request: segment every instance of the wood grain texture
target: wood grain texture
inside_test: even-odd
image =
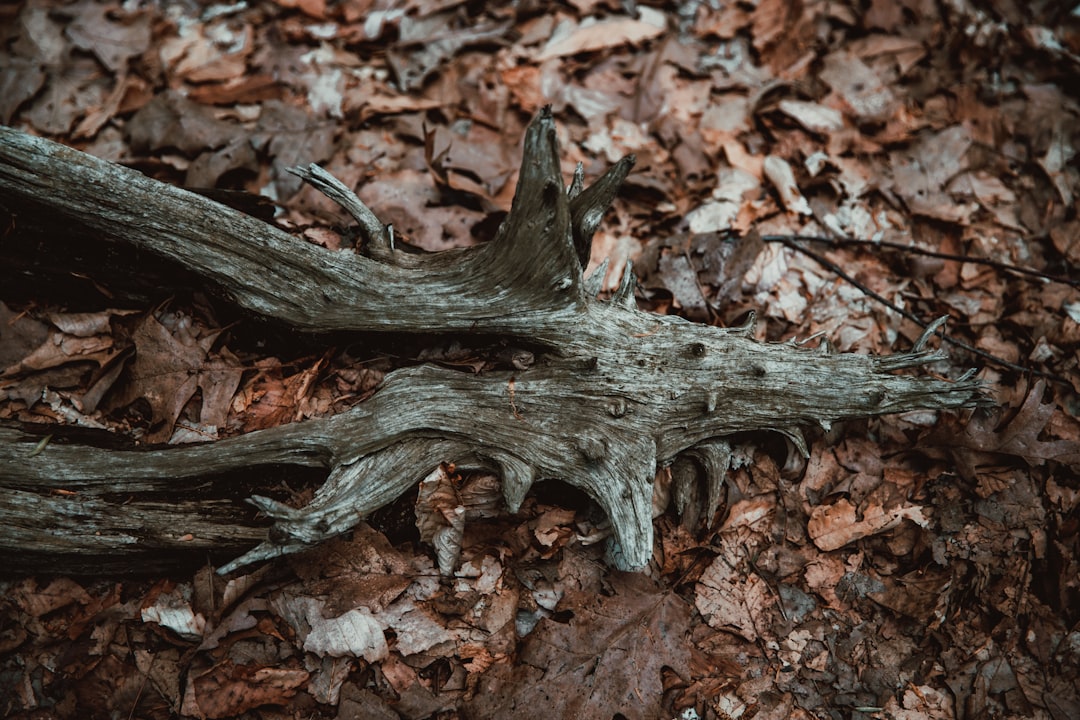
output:
[[[652,558],[652,484],[657,468],[691,457],[704,476],[679,471],[676,498],[703,497],[703,517],[713,517],[727,465],[724,437],[736,432],[762,429],[783,432],[805,451],[798,426],[914,409],[965,408],[985,402],[977,383],[892,374],[942,358],[921,339],[912,352],[877,358],[754,341],[751,326],[724,330],[637,310],[630,267],[611,300],[600,300],[582,268],[593,232],[633,161],[622,161],[592,187],[563,186],[552,118],[545,111],[529,126],[514,207],[492,242],[478,248],[417,256],[394,250],[372,215],[317,167],[296,172],[348,208],[368,237],[362,253],[326,251],[208,200],[50,142],[0,127],[0,202],[17,213],[20,202],[41,204],[112,241],[131,244],[183,264],[223,289],[240,306],[305,330],[484,333],[540,349],[530,366],[478,375],[428,364],[392,372],[370,400],[338,416],[279,427],[201,446],[125,451],[55,444],[32,456],[37,438],[15,428],[0,431],[0,547],[11,558],[30,543],[72,560],[185,546],[175,536],[194,534],[200,547],[244,545],[264,531],[231,500],[164,507],[138,497],[182,492],[216,474],[245,467],[289,464],[325,468],[329,478],[309,505],[298,509],[258,495],[251,501],[274,522],[262,543],[222,569],[226,571],[298,550],[350,529],[366,514],[394,500],[441,461],[500,472],[508,508],[516,511],[534,481],[557,478],[583,490],[607,512],[615,532],[608,557],[620,569],[640,568]]]

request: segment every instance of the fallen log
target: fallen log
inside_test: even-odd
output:
[[[555,478],[581,489],[599,504],[613,524],[608,558],[619,569],[641,568],[652,558],[652,483],[658,467],[691,457],[702,477],[680,474],[678,497],[703,497],[705,518],[714,516],[730,457],[724,437],[751,429],[783,432],[805,454],[799,425],[912,410],[965,408],[985,402],[978,382],[967,376],[956,381],[892,374],[943,358],[926,345],[938,322],[906,353],[884,356],[846,354],[754,340],[752,324],[724,330],[638,310],[630,265],[610,300],[597,298],[603,271],[584,278],[592,236],[634,159],[626,158],[586,189],[579,172],[568,190],[561,175],[553,119],[545,110],[529,126],[513,208],[491,242],[474,248],[420,255],[395,250],[391,231],[343,185],[314,165],[296,172],[351,212],[366,240],[360,252],[334,252],[301,241],[276,228],[194,194],[49,141],[0,127],[0,203],[16,220],[33,207],[112,242],[123,243],[174,261],[204,278],[239,307],[307,331],[480,334],[522,349],[506,370],[475,375],[431,364],[393,371],[370,399],[346,412],[197,446],[119,449],[41,442],[24,428],[0,428],[0,546],[18,569],[88,570],[106,558],[136,559],[163,550],[209,551],[251,548],[221,569],[222,573],[299,550],[353,528],[365,515],[395,499],[442,461],[499,473],[508,510],[516,512],[534,482]],[[267,532],[219,481],[242,468],[291,466],[326,468],[329,477],[307,506],[296,508],[256,493],[249,500],[273,522]],[[196,503],[168,501],[207,486],[218,495]]]

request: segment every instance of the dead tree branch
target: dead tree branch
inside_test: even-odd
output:
[[[203,446],[123,451],[53,444],[33,455],[37,437],[16,429],[0,429],[0,545],[10,556],[31,543],[59,556],[133,553],[188,543],[189,548],[251,541],[251,526],[226,531],[219,515],[200,525],[189,507],[175,513],[139,502],[139,495],[181,490],[219,472],[250,466],[289,464],[327,468],[330,476],[309,505],[298,509],[257,495],[251,501],[274,521],[266,540],[222,571],[302,549],[353,527],[364,515],[393,500],[442,460],[500,472],[508,509],[515,511],[534,482],[555,477],[582,489],[602,507],[612,522],[611,560],[620,568],[640,568],[652,557],[652,484],[657,468],[688,454],[699,458],[705,478],[680,473],[681,483],[703,483],[706,519],[715,512],[726,467],[724,436],[761,428],[785,433],[804,449],[798,425],[910,410],[971,407],[983,401],[978,382],[891,374],[942,358],[925,346],[933,325],[910,353],[873,357],[757,342],[749,328],[719,329],[637,310],[630,268],[611,300],[600,300],[583,274],[591,237],[633,160],[623,160],[591,187],[564,187],[552,117],[545,111],[529,126],[514,207],[491,243],[475,248],[423,256],[395,251],[376,216],[330,176],[314,167],[297,172],[346,207],[368,235],[364,253],[330,252],[201,197],[50,142],[0,127],[0,202],[18,216],[20,208],[40,204],[111,241],[134,245],[182,264],[214,283],[240,306],[306,330],[484,333],[543,348],[529,368],[475,375],[429,365],[394,371],[370,400],[341,415],[253,433]]]

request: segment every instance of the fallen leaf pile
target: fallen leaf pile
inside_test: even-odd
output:
[[[609,290],[628,259],[641,277],[640,302],[654,310],[728,326],[757,311],[759,338],[804,340],[819,335],[844,352],[907,350],[928,321],[947,314],[950,360],[933,369],[948,376],[977,367],[998,407],[961,416],[916,413],[811,430],[807,460],[779,436],[738,437],[720,513],[682,524],[666,502],[674,467],[658,474],[655,562],[640,577],[605,570],[599,540],[607,531],[583,496],[555,481],[536,488],[515,517],[504,512],[495,478],[458,475],[449,464],[353,533],[303,554],[226,581],[211,569],[164,578],[7,577],[0,586],[0,715],[16,718],[465,718],[889,718],[1080,717],[1080,279],[1080,100],[1080,11],[1048,0],[885,0],[620,3],[603,0],[492,4],[429,0],[264,0],[220,4],[31,0],[0,7],[0,121],[231,202],[252,205],[304,240],[352,253],[358,239],[343,212],[286,170],[318,162],[356,191],[405,244],[432,251],[487,241],[511,203],[524,126],[542,105],[554,108],[567,179],[579,161],[590,179],[630,152],[638,164],[594,239],[592,266],[610,257]],[[367,398],[391,368],[425,359],[483,370],[486,359],[459,348],[320,347],[228,314],[228,306],[150,265],[126,265],[63,236],[23,243],[5,212],[0,223],[0,422],[93,428],[128,444],[200,442],[338,412]],[[51,241],[79,256],[63,271]]]

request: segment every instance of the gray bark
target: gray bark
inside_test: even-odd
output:
[[[33,456],[38,438],[17,429],[0,429],[0,546],[10,558],[29,545],[58,558],[137,554],[164,548],[200,549],[241,546],[265,532],[226,500],[207,504],[203,512],[139,498],[176,493],[232,468],[287,464],[326,468],[329,478],[309,505],[298,509],[257,495],[251,501],[274,522],[263,541],[221,571],[296,551],[354,527],[364,515],[394,500],[441,461],[494,470],[501,474],[507,506],[515,512],[534,481],[556,478],[582,489],[602,507],[612,522],[611,561],[620,568],[640,568],[652,555],[651,487],[657,467],[693,457],[706,476],[677,472],[676,501],[696,496],[689,484],[702,482],[703,517],[713,517],[728,459],[723,438],[735,432],[762,429],[784,432],[804,451],[799,425],[909,410],[971,407],[984,401],[977,382],[891,374],[942,358],[925,347],[930,331],[907,353],[878,358],[754,341],[750,328],[719,329],[637,310],[630,267],[610,301],[596,298],[597,279],[582,278],[592,234],[633,160],[623,160],[590,188],[563,186],[552,118],[545,111],[529,126],[514,207],[491,244],[427,256],[396,251],[375,215],[330,176],[313,166],[297,172],[352,213],[368,240],[363,253],[329,252],[208,200],[48,141],[0,127],[0,202],[14,209],[22,202],[40,204],[110,240],[134,245],[180,263],[211,281],[244,308],[307,330],[484,333],[542,349],[531,364],[525,358],[515,370],[475,374],[429,365],[395,371],[370,400],[340,415],[252,433],[202,446],[122,450],[52,444]]]

